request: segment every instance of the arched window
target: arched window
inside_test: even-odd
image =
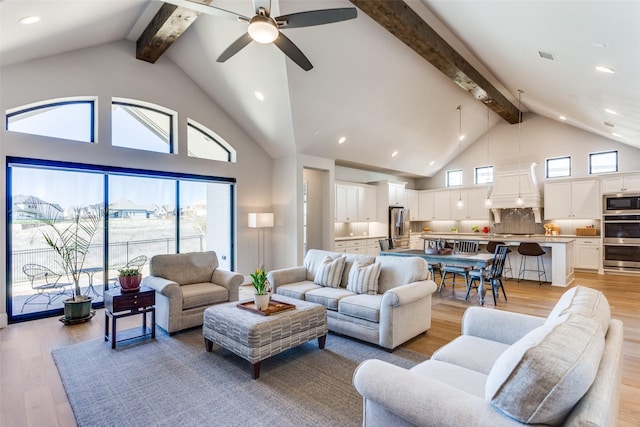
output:
[[[65,98],[64,99],[48,100],[34,104],[19,107],[6,112],[6,130],[16,132],[84,142],[95,142],[94,120],[95,112],[95,98]]]
[[[113,98],[112,103],[112,146],[123,147],[165,153],[174,153],[173,143],[176,113],[162,107],[138,101]]]
[[[225,141],[219,136],[210,130],[189,118],[187,126],[187,136],[188,156],[206,159],[228,162],[236,162],[236,151]]]

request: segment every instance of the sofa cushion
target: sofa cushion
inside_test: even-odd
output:
[[[470,335],[462,335],[440,348],[431,356],[431,360],[437,360],[466,368],[483,374],[488,375],[499,356],[511,346],[495,341]]]
[[[314,283],[322,286],[326,286],[334,288],[340,287],[345,261],[345,256],[340,256],[334,259],[330,256],[326,255],[316,271],[314,278]]]
[[[577,286],[564,293],[547,318],[547,322],[552,322],[559,317],[566,314],[577,314],[591,318],[599,324],[604,334],[606,334],[611,318],[610,306],[606,298],[603,293],[594,289],[582,286]]]
[[[156,255],[151,258],[150,265],[150,275],[161,277],[172,281],[181,285],[206,282],[211,282],[213,273],[218,266],[218,260],[215,252],[211,251],[201,252]]]
[[[276,288],[276,294],[298,299],[305,300],[305,295],[306,293],[315,289],[321,288],[322,287],[310,281],[303,281],[301,282],[293,283],[291,284],[281,285]]]
[[[414,282],[418,281],[427,280],[430,276],[428,268],[428,264],[423,258],[416,257],[382,256],[378,256],[375,261],[381,264],[381,269],[378,284],[378,292],[381,294],[392,288]]]
[[[358,318],[373,322],[379,323],[380,317],[380,307],[382,299],[382,294],[371,295],[361,294],[341,298],[338,305],[338,312],[341,314]]]
[[[342,298],[354,295],[354,293],[342,288],[320,287],[319,288],[306,292],[305,296],[305,300],[311,302],[322,305],[331,310],[338,310],[338,303]]]
[[[327,255],[334,259],[344,255],[343,253],[332,252],[318,249],[311,249],[307,251],[304,262],[304,266],[307,270],[307,275],[306,279],[313,282],[314,280],[315,274]]]
[[[352,267],[355,262],[366,265],[373,264],[376,260],[376,258],[372,256],[357,254],[353,254],[345,253],[345,264],[342,277],[341,287],[345,288],[347,287],[349,275]]]
[[[431,359],[418,364],[410,369],[411,373],[420,375],[458,389],[463,393],[471,394],[483,400],[485,392],[486,375],[460,366]],[[449,397],[455,399],[454,395]]]
[[[186,285],[180,287],[182,294],[182,309],[187,310],[193,308],[213,305],[217,303],[229,301],[229,292],[225,287],[208,282],[203,283],[197,283]]]
[[[497,360],[487,378],[485,393],[485,398],[495,407],[507,415],[522,423],[554,425],[561,423],[590,387],[595,378],[604,349],[604,335],[596,322],[583,316],[572,314],[559,317],[555,320],[533,330],[503,352]]]
[[[363,264],[355,260],[350,270],[347,286],[347,290],[360,294],[366,294],[373,295],[377,294],[378,286],[378,281],[380,273],[380,263],[367,264]]]

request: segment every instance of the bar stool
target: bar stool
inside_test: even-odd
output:
[[[506,280],[510,279],[507,273],[508,271],[511,276],[512,274],[512,269],[510,261],[510,257],[508,255],[511,251],[510,247],[507,251],[507,256],[505,265],[502,272],[502,277]],[[505,242],[497,241],[489,241],[487,244],[486,249],[490,254],[494,254],[495,250],[498,245],[505,245]]]
[[[520,269],[518,275],[518,282],[524,279],[526,271],[534,271],[538,276],[538,280],[540,285],[543,283],[547,282],[546,272],[544,267],[544,263],[541,257],[546,253],[538,243],[532,242],[521,242],[518,248],[518,253],[522,256],[520,264]],[[526,257],[536,257],[537,269],[526,269]],[[544,277],[544,281],[540,280],[543,275]]]

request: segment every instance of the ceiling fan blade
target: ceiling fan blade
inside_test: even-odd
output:
[[[338,8],[334,9],[327,9],[294,13],[274,18],[279,23],[284,20],[287,23],[282,25],[283,28],[293,28],[313,26],[343,21],[353,19],[357,17],[357,12],[356,8]]]
[[[251,36],[247,32],[237,39],[228,47],[222,53],[217,59],[217,62],[224,62],[230,58],[251,42],[252,40]]]
[[[166,3],[174,4],[174,5],[194,10],[197,12],[229,19],[237,20],[245,22],[249,21],[248,17],[223,9],[189,0],[162,0]]]
[[[307,58],[297,46],[288,38],[281,32],[280,32],[279,36],[273,43],[286,55],[293,61],[302,68],[306,71],[312,70],[313,66]]]
[[[266,16],[270,16],[270,14],[271,0],[253,0],[254,8],[256,16],[259,12],[260,8],[264,9],[266,13]]]

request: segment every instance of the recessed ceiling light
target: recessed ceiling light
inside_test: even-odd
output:
[[[617,115],[618,113],[615,111],[607,108],[606,107],[604,111],[608,113],[613,115]]]
[[[460,135],[459,140],[460,141],[464,140],[465,139],[465,135]]]
[[[592,46],[600,48],[605,48],[606,46],[606,44],[602,42],[592,42]]]
[[[393,157],[397,156],[398,152],[399,151],[395,151],[392,153],[392,157]]]
[[[612,132],[612,136],[617,137],[621,137],[623,136],[619,134],[614,132],[613,134]]]
[[[260,101],[264,101],[265,98],[262,92],[256,90],[255,92],[254,90],[254,96]]]
[[[561,116],[558,117],[560,120],[565,121],[568,119],[566,117],[561,115]]]
[[[435,160],[432,160],[429,164],[429,166],[432,166],[436,163]]]
[[[339,144],[343,144],[346,140],[346,138],[347,137],[343,136],[339,138],[338,141]]]
[[[608,67],[604,66],[596,66],[595,69],[601,72],[610,74],[614,74],[615,72],[614,70]]]
[[[33,24],[39,22],[41,18],[38,16],[26,16],[28,17],[24,17],[19,20],[19,23],[26,25]]]

